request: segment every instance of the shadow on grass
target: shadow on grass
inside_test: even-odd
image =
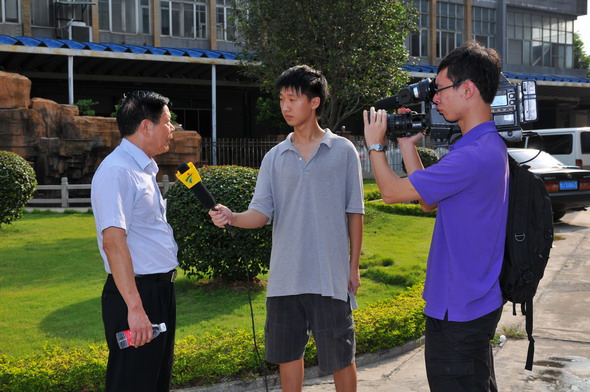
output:
[[[234,291],[224,287],[212,289],[197,287],[186,278],[181,278],[175,285],[177,300],[177,328],[185,327],[200,323],[211,322],[219,317],[227,315],[241,308],[245,309],[249,305],[246,291]],[[85,340],[91,343],[102,343],[104,339],[104,333],[101,309],[101,290],[96,293],[98,297],[75,303],[58,309],[46,316],[39,324],[40,329],[50,337],[72,340]],[[266,294],[261,288],[251,291],[253,301]]]

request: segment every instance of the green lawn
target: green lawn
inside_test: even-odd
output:
[[[93,217],[85,213],[67,214],[45,213],[41,214],[28,214],[12,224],[0,226],[0,326],[4,335],[0,342],[0,354],[19,356],[40,352],[47,342],[66,348],[81,347],[104,342],[100,305],[100,295],[105,276],[102,260],[97,249]],[[362,260],[362,285],[359,290],[358,301],[360,306],[395,295],[403,290],[414,279],[422,279],[433,225],[434,219],[387,214],[375,211],[368,206],[367,211]],[[194,335],[217,328],[250,330],[250,317],[247,292],[228,288],[211,288],[199,286],[181,273],[176,286],[178,307],[177,326],[177,338]],[[265,291],[261,288],[252,293],[257,330],[263,330]]]

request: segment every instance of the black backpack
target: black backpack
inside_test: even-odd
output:
[[[508,215],[505,248],[505,254],[500,279],[500,284],[504,300],[513,302],[513,314],[516,315],[516,303],[521,304],[521,312],[526,318],[526,330],[529,342],[527,359],[525,369],[532,370],[534,351],[534,340],[532,336],[533,322],[533,298],[536,292],[539,282],[543,276],[553,241],[553,217],[550,198],[542,180],[528,170],[528,166],[517,163],[513,158],[509,156],[509,169],[510,173]]]

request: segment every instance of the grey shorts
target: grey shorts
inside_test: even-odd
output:
[[[273,363],[286,363],[302,358],[311,332],[315,338],[320,369],[328,374],[345,368],[354,363],[356,346],[353,321],[350,304],[343,301],[315,294],[303,294],[292,296],[268,297],[266,302],[267,312],[265,331],[266,360]]]

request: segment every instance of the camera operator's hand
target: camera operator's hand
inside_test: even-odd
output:
[[[374,144],[386,144],[385,136],[387,125],[387,111],[379,109],[377,112],[374,107],[370,107],[370,111],[363,111],[364,127],[365,141],[367,146]]]
[[[425,136],[424,132],[419,132],[407,137],[397,138],[397,141],[401,148],[406,145],[411,146],[415,146],[417,142],[421,140]],[[397,112],[399,113],[397,114],[404,114],[409,113],[412,111],[410,109],[406,108],[399,108]]]

